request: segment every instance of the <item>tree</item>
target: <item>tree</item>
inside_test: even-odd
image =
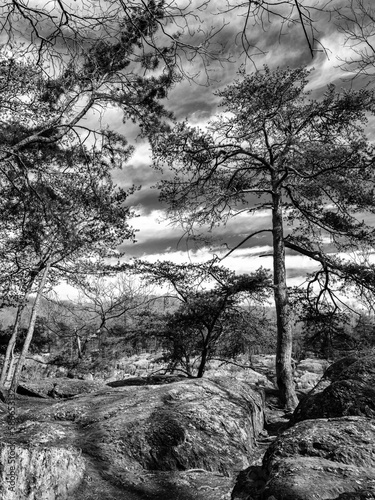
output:
[[[49,333],[52,338],[51,346],[53,354],[59,356],[57,357],[64,360],[67,355],[69,362],[75,362],[84,358],[86,351],[87,344],[92,337],[96,335],[97,327],[96,318],[86,311],[81,309],[79,303],[59,299],[53,294],[44,301],[41,313],[41,319],[45,328]]]
[[[225,6],[219,6],[219,12],[226,15],[235,12],[237,16],[243,19],[240,31],[236,34],[235,41],[239,43],[246,57],[253,61],[255,57],[266,53],[264,49],[263,37],[259,36],[259,28],[265,33],[276,28],[280,40],[284,37],[291,34],[295,36],[297,29],[304,39],[307,49],[313,58],[317,52],[322,52],[326,50],[319,40],[320,31],[319,24],[325,17],[329,21],[332,12],[331,5],[333,0],[319,0],[308,4],[302,0],[289,0],[241,1],[226,0]]]
[[[116,247],[126,238],[131,238],[133,234],[128,222],[132,212],[124,205],[129,191],[117,188],[111,178],[111,172],[118,164],[117,155],[121,154],[121,161],[126,161],[133,149],[127,148],[125,140],[113,134],[108,134],[100,149],[96,146],[88,149],[67,136],[64,143],[30,152],[23,152],[22,162],[17,156],[0,168],[0,204],[2,216],[6,222],[1,229],[0,248],[0,260],[5,270],[0,279],[2,305],[19,304],[19,309],[12,337],[8,346],[1,381],[5,380],[8,361],[12,355],[17,334],[19,318],[31,294],[36,293],[28,332],[12,383],[16,389],[24,360],[31,341],[40,299],[45,290],[62,280],[77,284],[81,282],[89,271],[93,272],[104,257],[113,255]]]
[[[189,376],[193,376],[194,368],[198,379],[203,376],[208,361],[218,355],[228,358],[235,356],[238,346],[235,337],[239,335],[238,329],[243,325],[246,313],[241,305],[247,298],[259,304],[267,298],[270,284],[268,274],[262,269],[249,275],[236,275],[232,272],[211,262],[204,264],[174,264],[168,261],[152,263],[136,259],[132,265],[125,265],[152,284],[168,287],[172,293],[172,297],[177,297],[180,303],[179,307],[173,312],[166,315],[166,322],[165,331],[156,334],[167,340],[168,358],[173,369],[179,364]],[[228,348],[225,354],[222,349],[225,342]],[[252,320],[256,316],[253,309]]]
[[[91,317],[90,322],[95,325],[95,329],[99,342],[100,349],[104,350],[104,345],[105,339],[110,332],[112,326],[120,320],[127,321],[139,311],[144,309],[155,300],[152,295],[152,289],[143,282],[134,280],[134,277],[124,272],[116,274],[116,276],[108,276],[104,273],[99,273],[89,277],[79,285],[79,295],[74,305],[76,314],[82,314]],[[123,331],[126,335],[126,326]]]
[[[299,311],[298,316],[299,320],[302,324],[301,349],[312,351],[318,355],[331,359],[336,359],[354,351],[362,351],[373,347],[375,342],[374,333],[374,317],[372,313],[364,310],[361,303],[361,308],[358,308],[358,302],[355,306],[348,304],[341,309],[335,308],[333,304],[326,302],[317,310],[314,303],[311,303],[300,291],[298,301],[294,300],[294,305]]]
[[[277,316],[278,339],[276,361],[277,381],[282,402],[288,408],[294,408],[297,402],[291,365],[292,335],[292,316],[287,289],[285,257],[286,248],[314,259],[320,266],[310,281],[321,288],[315,299],[317,305],[325,300],[339,301],[338,297],[330,287],[333,277],[364,287],[373,287],[374,268],[366,263],[365,259],[358,265],[325,250],[324,239],[330,237],[330,244],[337,252],[370,248],[374,243],[374,229],[365,224],[360,214],[366,211],[374,211],[373,196],[374,183],[373,160],[373,149],[369,144],[363,130],[367,113],[372,113],[374,105],[373,94],[368,90],[336,92],[334,85],[329,85],[325,94],[320,100],[309,99],[306,90],[309,72],[302,68],[272,71],[266,66],[264,70],[247,75],[242,71],[241,78],[218,93],[226,112],[210,122],[206,131],[188,126],[186,122],[167,127],[151,138],[155,165],[169,169],[170,177],[160,183],[161,199],[169,204],[169,215],[189,232],[200,226],[211,227],[221,224],[240,213],[247,212],[251,223],[251,215],[260,210],[268,210],[271,215],[271,223],[265,227],[247,235],[242,244],[261,234],[268,233],[272,236],[274,294]],[[311,284],[309,290],[311,297],[316,289]]]
[[[355,321],[351,331],[352,339],[352,344],[355,349],[365,351],[363,350],[373,349],[375,345],[375,320],[374,315],[367,312],[361,311],[361,313],[356,315]]]
[[[304,326],[303,330],[304,336],[303,341],[305,350],[311,350],[319,356],[329,359],[337,358],[337,354],[342,356],[353,347],[348,327],[350,318],[346,312],[337,311],[325,304],[325,306],[318,311],[307,302],[304,313],[300,319]]]
[[[23,148],[35,145],[52,145],[73,131],[82,142],[101,140],[102,131],[91,121],[82,122],[93,112],[97,113],[111,105],[121,110],[125,121],[136,121],[145,130],[158,127],[160,120],[168,115],[160,102],[176,82],[184,78],[195,80],[202,73],[209,79],[212,63],[232,62],[230,52],[222,41],[232,37],[235,31],[225,17],[234,10],[245,19],[240,29],[240,40],[246,56],[251,58],[259,49],[248,33],[251,22],[266,30],[275,20],[280,27],[280,36],[297,24],[301,28],[311,54],[316,50],[317,30],[313,14],[328,12],[329,0],[310,5],[297,0],[230,3],[226,1],[214,7],[209,0],[179,2],[158,0],[116,0],[77,2],[62,1],[51,3],[46,0],[32,5],[22,0],[5,0],[0,7],[0,25],[3,38],[0,53],[0,106],[4,112],[0,128],[6,138],[8,127],[15,132],[0,153],[0,162],[5,162],[13,155],[20,155]],[[228,27],[229,32],[219,36]]]
[[[93,0],[83,3],[58,2],[53,5],[46,1],[32,7],[25,1],[7,0],[0,10],[0,23],[5,40],[1,48],[0,89],[0,102],[6,110],[1,128],[17,128],[17,132],[0,152],[0,160],[4,162],[21,151],[37,144],[45,146],[56,143],[73,131],[82,143],[101,141],[102,131],[93,120],[82,122],[93,112],[99,112],[111,105],[123,112],[124,121],[135,121],[143,127],[154,127],[167,113],[159,102],[173,85],[183,77],[189,77],[182,60],[201,58],[204,67],[212,57],[220,58],[221,45],[208,44],[216,32],[213,28],[208,33],[201,27],[194,40],[189,28],[189,20],[196,20],[207,2],[191,10],[189,1],[185,7],[180,7],[173,2],[167,4],[162,1],[147,0],[123,2],[119,0],[100,2]]]
[[[33,42],[23,50],[34,54],[37,61],[47,60],[54,65],[63,63],[62,53],[78,59],[98,38],[109,44],[121,38],[126,27],[131,35],[140,35],[140,46],[132,54],[132,61],[148,56],[150,67],[154,61],[153,56],[171,56],[167,63],[170,68],[174,66],[182,76],[194,79],[199,72],[189,73],[186,69],[187,63],[194,61],[208,73],[210,62],[225,60],[222,53],[229,52],[235,46],[239,45],[246,56],[252,60],[256,55],[264,54],[263,42],[267,36],[260,36],[259,32],[278,31],[280,39],[291,33],[301,35],[312,57],[319,48],[319,24],[323,16],[330,16],[332,0],[318,0],[308,3],[303,0],[272,0],[235,2],[228,0],[216,2],[208,0],[176,2],[137,0],[129,0],[125,3],[119,0],[97,2],[89,0],[83,4],[60,1],[52,5],[48,1],[30,6],[24,1],[4,0],[0,13],[0,26],[7,44],[14,45],[18,37],[28,39]],[[221,41],[230,39],[229,48]],[[236,17],[227,22],[234,11]],[[144,29],[151,24],[152,30]],[[114,44],[114,49],[119,49],[118,44]]]
[[[240,304],[238,297],[231,296],[225,305],[213,292],[200,293],[196,300],[180,306],[178,310],[165,316],[165,327],[154,334],[160,339],[165,358],[169,363],[169,370],[174,371],[178,366],[190,377],[202,377],[206,371],[208,362],[215,360],[224,363],[235,362],[241,354],[249,354],[254,346],[262,343],[261,336],[265,328],[270,328],[269,324],[265,321],[260,304],[247,308]]]
[[[53,6],[48,1],[32,7],[27,3],[9,0],[1,8],[2,31],[9,36],[0,50],[0,129],[2,137],[0,183],[2,216],[1,261],[7,271],[2,277],[2,304],[19,303],[19,318],[29,295],[38,289],[38,283],[46,268],[53,270],[53,275],[45,276],[44,284],[63,275],[72,279],[77,277],[77,267],[67,268],[68,257],[73,261],[81,251],[89,260],[89,245],[95,243],[92,255],[102,256],[107,254],[106,250],[121,242],[118,237],[122,229],[122,240],[131,235],[127,222],[130,212],[123,205],[125,197],[121,190],[114,191],[110,181],[109,169],[122,166],[131,152],[124,138],[108,129],[87,126],[82,120],[91,112],[111,104],[123,110],[124,120],[138,121],[143,127],[154,126],[161,117],[169,115],[158,102],[178,78],[176,48],[181,46],[180,35],[169,32],[167,17],[174,15],[165,11],[163,2],[106,3],[106,9],[96,3],[72,6],[60,1]],[[17,337],[18,325],[16,320],[3,369],[6,370]],[[206,54],[206,49],[189,45],[190,54]],[[30,42],[24,45],[17,38],[17,33]],[[59,250],[54,250],[55,238],[59,241]],[[184,19],[184,9],[175,9]],[[78,200],[78,211],[70,210]]]
[[[342,64],[341,67],[352,78],[363,77],[371,79],[375,76],[375,47],[373,46],[372,39],[375,34],[375,11],[373,4],[370,0],[351,0],[343,6],[335,10],[335,17],[339,33],[343,33],[345,46],[349,49],[349,54],[345,59],[341,59]]]

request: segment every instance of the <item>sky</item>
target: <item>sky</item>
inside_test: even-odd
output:
[[[122,118],[115,109],[108,109],[102,119],[127,137],[136,147],[133,157],[124,169],[115,173],[115,182],[123,187],[132,183],[143,187],[129,198],[129,204],[135,207],[137,216],[131,223],[137,229],[136,242],[125,241],[118,250],[125,252],[125,260],[140,257],[154,262],[158,260],[170,260],[177,263],[189,262],[200,262],[210,259],[215,255],[222,257],[250,233],[262,228],[270,221],[270,211],[253,214],[243,214],[229,221],[227,225],[217,229],[215,233],[216,240],[212,248],[208,246],[197,248],[185,239],[181,228],[172,225],[166,218],[166,207],[159,202],[157,189],[153,187],[160,178],[160,173],[151,168],[150,149],[146,141],[137,138],[137,126],[122,124]],[[265,64],[271,67],[295,67],[303,65],[315,69],[310,76],[308,88],[316,98],[323,94],[328,83],[334,83],[339,88],[350,85],[342,79],[346,76],[340,68],[340,60],[348,56],[343,34],[338,32],[333,21],[326,16],[321,16],[319,23],[319,40],[326,51],[317,51],[313,59],[300,26],[296,26],[280,37],[280,24],[274,21],[264,32],[259,25],[248,27],[248,36],[265,52],[246,64],[246,71],[251,72]],[[242,25],[243,20],[233,11],[230,16],[231,23],[220,35],[225,43],[227,53],[231,52],[234,63],[210,66],[210,84],[206,86],[203,75],[200,84],[185,81],[177,84],[164,102],[166,107],[173,112],[177,120],[187,120],[191,125],[203,127],[218,111],[219,98],[214,95],[215,90],[225,87],[236,78],[239,65],[244,61],[240,54],[240,47],[233,44],[234,36]],[[271,269],[272,263],[270,234],[265,233],[253,238],[222,261],[223,265],[239,273],[246,273],[254,271],[261,266]],[[306,273],[316,269],[316,264],[308,257],[287,253],[288,284],[293,285],[303,283]],[[204,22],[212,22],[212,15],[206,15]],[[222,22],[219,15],[214,22]],[[203,69],[199,65],[191,71]],[[362,85],[356,81],[355,86]],[[375,222],[369,218],[367,222]]]
[[[250,233],[268,226],[271,220],[271,212],[244,213],[230,220],[227,224],[216,229],[214,243],[198,248],[185,238],[181,228],[172,225],[166,217],[166,206],[160,203],[157,190],[154,186],[160,178],[160,172],[152,170],[149,143],[138,137],[139,129],[132,123],[124,123],[121,113],[113,107],[109,107],[101,115],[91,114],[85,119],[92,124],[100,118],[102,125],[109,124],[112,129],[122,133],[135,148],[132,158],[124,168],[114,173],[114,180],[122,188],[134,184],[143,187],[128,198],[129,205],[133,206],[137,216],[130,222],[137,231],[135,243],[125,240],[118,250],[125,253],[121,260],[129,260],[134,257],[146,259],[153,262],[160,260],[170,260],[176,263],[203,262],[215,256],[222,258]],[[273,18],[271,23],[263,26],[249,24],[245,35],[260,49],[251,61],[246,60],[246,71],[250,73],[266,64],[271,68],[305,66],[313,71],[310,76],[307,90],[311,90],[313,98],[319,98],[325,91],[327,84],[334,83],[338,89],[353,85],[357,88],[363,84],[360,80],[354,80],[354,84],[344,80],[349,75],[340,68],[341,61],[352,54],[345,45],[344,35],[338,31],[332,17],[313,11],[319,42],[313,58],[300,25],[288,25],[280,35],[280,19]],[[219,64],[212,62],[208,68],[210,79],[208,83],[201,60],[195,60],[184,68],[192,74],[200,73],[195,82],[184,80],[175,86],[164,101],[166,108],[172,112],[177,120],[187,120],[190,125],[204,127],[218,111],[219,99],[214,92],[233,82],[241,65],[245,62],[240,44],[236,43],[236,36],[242,28],[244,20],[237,9],[223,15],[219,11],[226,1],[210,1],[205,12],[200,14],[200,22],[194,26],[209,29],[212,25],[224,27],[216,39],[223,47],[223,56],[230,57],[232,62]],[[238,273],[250,273],[261,267],[272,269],[272,250],[270,233],[263,233],[252,239],[222,260],[222,264]],[[310,259],[287,251],[286,264],[289,285],[298,285],[304,282],[306,274],[316,269],[316,264]],[[333,0],[329,2],[331,8],[349,4],[344,0]],[[328,0],[317,0],[306,4],[325,4]],[[365,221],[375,225],[375,220],[365,215]]]

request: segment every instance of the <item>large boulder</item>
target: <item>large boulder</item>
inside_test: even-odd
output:
[[[300,372],[302,373],[306,372],[315,373],[322,375],[330,364],[327,360],[324,360],[316,358],[307,358],[300,361],[296,364],[296,372]]]
[[[311,392],[304,397],[296,409],[290,423],[292,425],[302,420],[320,418],[330,418],[344,416],[358,416],[375,417],[375,355],[372,353],[363,357],[349,357],[339,360],[328,368],[321,379]]]
[[[52,397],[56,399],[61,398],[67,398],[76,396],[80,394],[86,394],[97,391],[106,387],[105,382],[65,378],[49,378],[45,379],[33,380],[21,383],[18,387],[17,392],[26,396],[43,397]]]
[[[82,479],[75,493],[53,493],[54,489],[44,496],[36,497],[31,483],[29,494],[20,498],[27,500],[41,498],[50,500],[68,498],[73,500],[125,498],[129,500],[148,498],[170,500],[178,498],[182,500],[215,500],[229,498],[233,483],[232,474],[248,466],[257,450],[256,440],[263,427],[263,398],[245,383],[232,380],[187,379],[180,382],[164,385],[131,386],[116,388],[107,388],[97,392],[57,401],[42,399],[31,409],[26,407],[32,398],[18,401],[17,425],[15,429],[16,445],[26,450],[47,448],[58,455],[62,448],[81,455],[84,467],[80,465],[82,472],[76,476]],[[62,472],[61,480],[68,484]]]
[[[306,359],[302,360],[296,365],[294,373],[294,378],[296,385],[296,389],[302,392],[310,391],[317,383],[322,376],[324,372],[329,364],[329,361],[319,359],[311,358]]]
[[[240,473],[232,494],[232,500],[310,500],[341,499],[362,500],[375,498],[375,356],[371,351],[368,355],[343,358],[330,366],[316,386],[303,398],[292,416],[288,430],[281,434],[267,450],[261,466],[252,466]]]
[[[21,424],[15,429],[16,433],[13,439],[11,429],[4,421],[0,429],[1,434],[0,455],[1,470],[0,495],[1,500],[25,499],[62,500],[69,498],[78,487],[84,478],[85,462],[80,451],[76,446],[69,444],[60,437],[66,433],[60,424],[51,424],[46,427],[36,423],[30,422]]]
[[[334,419],[319,419],[300,422],[280,435],[268,449],[263,460],[263,467],[251,467],[240,475],[232,495],[232,500],[313,500],[368,498],[375,498],[375,421],[362,417],[345,417]]]
[[[295,412],[291,421],[292,424],[308,419],[323,418],[328,418],[344,416],[360,416],[375,417],[375,388],[356,380],[348,379],[334,382],[324,389],[323,391],[307,397],[301,401]]]
[[[146,377],[131,377],[126,379],[111,381],[106,383],[107,386],[112,387],[139,386],[146,385],[161,385],[173,383],[180,381],[186,380],[187,377],[183,375],[166,375],[163,374],[159,375],[153,375]]]

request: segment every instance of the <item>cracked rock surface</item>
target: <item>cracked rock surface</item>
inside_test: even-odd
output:
[[[263,397],[243,381],[214,379],[189,379],[164,385],[130,386],[104,389],[63,400],[41,399],[19,396],[16,401],[16,423],[10,440],[8,424],[4,418],[0,425],[0,436],[3,443],[1,464],[3,477],[0,486],[0,499],[51,500],[126,500],[156,499],[165,500],[229,500],[235,473],[248,466],[257,450],[257,439],[263,428]],[[12,447],[16,447],[16,471],[19,493],[13,496],[4,480],[6,472],[6,455]],[[42,478],[44,490],[40,492]]]
[[[266,452],[261,465],[252,466],[241,472],[237,479],[231,500],[356,500],[375,499],[375,352],[370,352],[365,355],[343,358],[329,367],[313,390],[303,398],[292,416],[287,429],[282,431]]]

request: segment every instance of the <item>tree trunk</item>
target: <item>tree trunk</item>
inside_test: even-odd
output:
[[[17,309],[17,313],[13,327],[13,331],[8,343],[0,378],[0,389],[1,391],[5,390],[5,385],[8,375],[11,371],[13,366],[14,354],[14,349],[18,335],[20,321],[22,312],[24,308],[24,305],[19,305]]]
[[[294,410],[298,403],[296,394],[291,361],[292,355],[292,343],[293,339],[290,307],[288,297],[288,292],[286,282],[285,249],[284,242],[282,199],[282,197],[277,182],[274,182],[272,219],[273,227],[273,245],[274,295],[277,319],[277,339],[276,362],[276,370],[277,384],[279,389],[281,402],[287,410]]]
[[[82,351],[82,347],[81,340],[78,334],[76,332],[76,339],[77,349],[78,359],[82,359],[83,356]]]
[[[16,392],[18,386],[21,373],[28,351],[33,335],[39,307],[41,297],[43,292],[50,267],[49,261],[44,269],[34,302],[30,319],[27,333],[20,356],[17,365],[16,369],[14,373],[11,385],[11,390]]]
[[[209,349],[207,345],[204,345],[204,346],[202,350],[201,359],[197,374],[197,378],[202,378],[204,374],[206,368],[207,358],[208,357]]]

